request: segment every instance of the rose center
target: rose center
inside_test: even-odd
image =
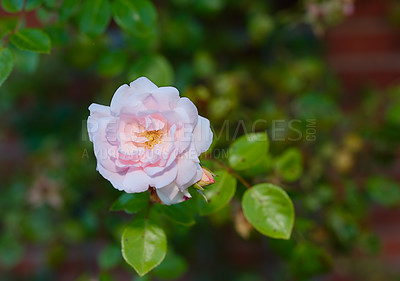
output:
[[[146,131],[140,134],[140,136],[145,137],[149,140],[148,141],[144,143],[145,147],[148,149],[153,149],[155,145],[161,142],[162,136],[162,131],[160,130],[154,130],[150,131]]]

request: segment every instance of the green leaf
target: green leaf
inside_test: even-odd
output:
[[[157,85],[161,86],[165,86],[170,85],[173,81],[173,70],[171,66],[167,60],[163,57],[158,55],[151,56],[145,56],[136,61],[133,66],[130,70],[128,76],[132,81],[139,77],[143,76],[147,77]]]
[[[119,74],[123,71],[126,64],[128,60],[127,54],[124,52],[119,52],[115,53],[107,52],[100,60],[98,66],[98,71],[100,75],[107,77],[111,77]]]
[[[117,24],[128,33],[137,36],[141,37],[148,36],[155,32],[156,28],[157,18],[157,14],[156,10],[151,2],[147,0],[137,0],[133,1],[127,0],[117,0],[112,3],[112,10],[114,18]]]
[[[245,216],[250,223],[261,233],[272,238],[289,239],[290,237],[294,222],[294,207],[289,197],[283,189],[271,184],[265,183],[256,185],[244,193],[242,200],[242,205]]]
[[[113,268],[119,264],[121,260],[121,252],[120,247],[118,247],[114,245],[107,245],[106,247],[102,249],[98,257],[98,263],[100,268],[104,270],[107,270]]]
[[[379,238],[377,234],[368,232],[362,232],[357,239],[356,243],[358,244],[358,248],[362,249],[362,251],[369,255],[378,255],[381,251],[381,247],[382,247],[381,243],[381,239]]]
[[[45,28],[45,32],[50,36],[51,40],[53,46],[60,45],[66,45],[69,41],[69,34],[68,32],[63,25],[58,26],[54,25],[50,26],[48,26]]]
[[[198,51],[194,56],[193,66],[194,70],[198,77],[206,77],[215,73],[216,68],[215,61],[212,57],[208,52],[200,51]]]
[[[24,244],[16,237],[15,233],[11,233],[5,232],[3,231],[0,237],[0,261],[4,267],[11,267],[16,265],[23,258],[24,254]]]
[[[157,204],[156,207],[160,212],[175,222],[181,224],[188,226],[194,225],[195,223],[192,213],[187,204],[189,204],[192,202],[181,202],[183,203],[172,205],[167,206],[165,205]]]
[[[176,254],[172,251],[169,249],[164,260],[154,271],[154,275],[159,278],[166,280],[174,280],[180,278],[187,270],[188,266],[185,260],[180,256]]]
[[[26,11],[30,11],[36,8],[41,5],[43,0],[28,0],[26,4],[25,9]]]
[[[396,102],[391,102],[386,112],[386,119],[388,123],[396,125],[400,125],[400,101]]]
[[[114,281],[113,277],[110,274],[106,273],[103,272],[102,274],[101,272],[98,278],[98,281]]]
[[[270,173],[273,169],[273,160],[271,155],[267,153],[266,155],[260,156],[260,159],[258,163],[257,161],[257,165],[253,166],[248,169],[241,171],[241,175],[248,177],[253,177]]]
[[[296,180],[301,176],[302,172],[302,155],[300,150],[296,148],[289,148],[277,159],[275,165],[277,172],[281,175],[284,180],[288,182],[292,182]]]
[[[110,208],[111,211],[119,211],[123,210],[131,214],[136,213],[140,211],[146,207],[149,203],[149,196],[148,192],[143,192],[141,193],[125,193],[120,196],[112,205]]]
[[[144,275],[162,262],[166,254],[167,246],[167,240],[163,229],[148,219],[140,219],[135,221],[126,227],[122,235],[122,253],[126,262],[133,267],[140,276]]]
[[[329,255],[323,248],[313,244],[309,243],[300,243],[296,245],[290,258],[290,269],[296,277],[300,278],[297,280],[309,280],[313,277],[319,274],[326,272],[330,269],[331,265],[331,260]],[[301,264],[303,266],[298,266]]]
[[[95,37],[103,33],[106,29],[110,21],[111,15],[111,8],[108,0],[86,0],[83,5],[79,17],[79,22],[78,22],[80,30],[84,33],[92,37]]]
[[[39,55],[38,53],[20,50],[15,48],[13,51],[14,52],[15,62],[15,69],[24,73],[28,74],[32,74],[36,69],[38,65],[39,59]]]
[[[152,281],[152,277],[150,275],[146,275],[141,277],[137,275],[138,276],[136,276],[131,280],[134,281]]]
[[[25,0],[2,0],[1,4],[2,4],[3,9],[8,12],[13,13],[21,11],[23,7],[24,1]]]
[[[366,189],[369,196],[374,202],[383,206],[389,207],[394,206],[400,204],[400,187],[398,183],[394,181],[384,177],[380,176],[375,176],[368,179],[366,185]]]
[[[348,211],[344,208],[337,206],[335,206],[327,212],[326,221],[329,226],[335,235],[338,241],[345,247],[349,249],[354,246],[355,242],[360,236],[360,231],[357,219],[353,216],[353,212]]]
[[[229,163],[232,168],[236,170],[244,170],[249,168],[257,164],[268,151],[269,143],[266,133],[256,133],[244,135],[239,138],[230,146],[229,155]]]
[[[50,26],[52,20],[55,15],[55,13],[44,7],[39,7],[39,8],[35,10],[36,17],[40,22],[42,25],[43,26]]]
[[[216,171],[215,183],[207,187],[204,192],[209,202],[208,203],[203,200],[198,200],[199,211],[201,215],[206,215],[214,213],[218,211],[228,204],[234,195],[236,190],[236,180],[231,174],[226,171]]]
[[[270,34],[274,27],[274,20],[269,16],[263,13],[259,13],[251,17],[248,24],[248,31],[250,36],[255,43],[260,44],[264,41],[266,37]]]
[[[51,45],[51,41],[48,35],[44,32],[38,29],[30,28],[20,29],[17,33],[11,35],[10,40],[15,46],[22,50],[31,51],[41,53],[50,53]]]
[[[80,0],[64,0],[60,9],[59,16],[61,21],[65,21],[66,20],[70,17],[77,11],[79,6]]]
[[[14,66],[14,59],[11,51],[7,48],[3,49],[0,49],[0,87],[10,74],[11,73]]]
[[[3,17],[5,18],[0,18],[0,39],[3,38],[3,40],[5,36],[10,33],[14,30],[18,23],[18,18],[16,17]]]
[[[44,0],[44,2],[45,6],[51,9],[56,9],[58,6],[60,2],[59,0]]]

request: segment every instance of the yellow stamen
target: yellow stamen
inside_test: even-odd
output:
[[[140,136],[145,137],[149,140],[148,141],[144,143],[145,147],[148,149],[153,149],[156,144],[160,143],[162,138],[162,134],[161,130],[154,130],[150,131],[146,131],[140,134]]]

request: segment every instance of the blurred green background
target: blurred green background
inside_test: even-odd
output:
[[[190,228],[170,224],[167,233],[173,251],[158,269],[142,280],[223,280],[242,281],[275,280],[400,280],[400,240],[392,237],[400,237],[400,167],[400,81],[396,78],[400,72],[395,60],[372,61],[372,71],[366,76],[365,60],[374,56],[362,51],[376,45],[381,54],[400,52],[397,33],[400,22],[400,6],[397,1],[329,0],[325,1],[199,0],[150,1],[146,0],[29,0],[21,7],[18,0],[2,0],[0,16],[1,43],[13,52],[14,70],[0,88],[0,211],[0,280],[141,280],[122,259],[120,249],[120,233],[132,216],[118,212],[110,212],[109,208],[121,193],[95,171],[96,161],[86,131],[87,107],[93,102],[108,105],[115,90],[121,85],[144,75],[160,86],[174,85],[197,105],[200,114],[210,119],[215,135],[212,156],[224,162],[225,149],[237,136],[254,131],[267,131],[270,139],[270,154],[255,168],[245,172],[244,178],[253,184],[264,181],[279,184],[288,192],[295,204],[296,221],[291,241],[267,239],[252,230],[240,209],[239,199],[245,188],[241,185],[230,205],[210,217],[198,217],[196,225]],[[36,27],[47,33],[52,42],[51,53],[45,54],[19,49],[9,35],[22,27]],[[364,42],[356,36],[369,31],[385,35]],[[359,28],[343,25],[352,20]],[[339,57],[335,52],[339,49],[348,55]],[[379,228],[386,219],[385,229]]]

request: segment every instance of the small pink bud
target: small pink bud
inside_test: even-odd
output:
[[[215,183],[214,177],[215,175],[209,170],[203,167],[202,168],[203,172],[202,177],[196,184],[198,186],[202,188],[204,187],[212,184]]]

